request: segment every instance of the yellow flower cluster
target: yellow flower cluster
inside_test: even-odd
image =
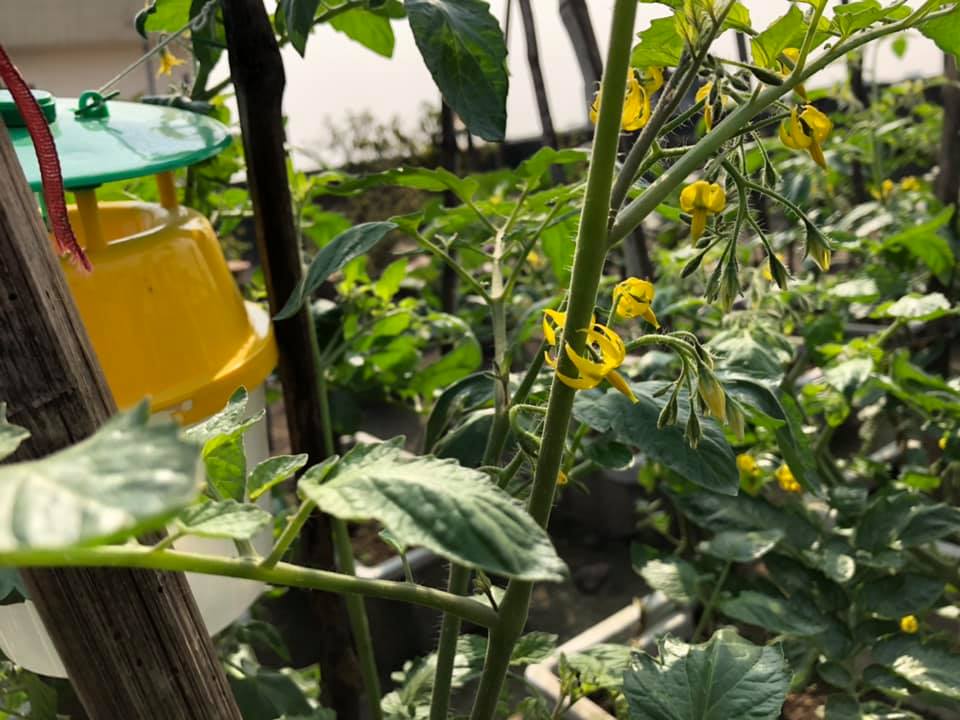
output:
[[[750,453],[742,453],[737,456],[736,463],[738,470],[745,475],[756,475],[759,471],[759,466],[755,458]]]
[[[900,619],[899,624],[901,631],[908,634],[915,634],[919,629],[919,622],[916,616],[912,614],[904,616]]]
[[[157,75],[160,76],[164,75],[171,76],[174,68],[184,64],[184,60],[178,58],[165,48],[161,54]]]

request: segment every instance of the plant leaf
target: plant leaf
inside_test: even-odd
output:
[[[402,450],[403,438],[396,438],[386,443],[357,446],[344,456],[321,485],[307,476],[301,479],[299,486],[301,495],[313,501],[324,511],[345,520],[378,520],[407,546],[423,546],[454,562],[479,568],[489,573],[528,580],[559,580],[566,574],[566,567],[556,553],[547,534],[522,507],[492,483],[485,474],[461,466],[455,461],[409,455]]]
[[[679,558],[670,556],[659,558],[645,558],[637,551],[640,546],[635,544],[631,549],[633,568],[645,581],[653,589],[662,592],[670,599],[678,603],[686,605],[697,601],[700,597],[698,586],[698,574],[695,567],[688,562]]]
[[[255,505],[240,503],[232,499],[223,501],[206,502],[192,506],[181,512],[177,519],[178,524],[186,534],[209,538],[222,538],[242,540],[250,539],[271,522],[272,515]]]
[[[330,19],[329,24],[335,29],[376,53],[390,59],[393,55],[395,44],[395,35],[389,19],[381,14],[375,13],[362,8],[353,8]]]
[[[149,408],[146,401],[133,410],[113,417],[88,439],[40,460],[0,466],[0,515],[5,519],[0,528],[0,550],[7,552],[31,549],[55,549],[123,539],[164,525],[167,520],[196,497],[200,488],[198,473],[198,449],[180,439],[178,427],[172,423],[148,424]]]
[[[726,561],[742,563],[752,562],[762,557],[776,546],[783,537],[783,533],[779,528],[761,531],[727,531],[719,533],[709,540],[703,541],[698,545],[698,551],[703,552]]]
[[[789,600],[753,591],[744,591],[733,598],[720,603],[719,610],[725,615],[736,620],[761,627],[775,634],[789,635],[807,637],[819,634],[827,629],[827,623],[814,608],[801,601],[798,595]]]
[[[923,643],[918,637],[898,635],[881,641],[873,648],[872,655],[875,662],[885,664],[895,673],[918,687],[960,701],[960,657],[946,646],[935,642]]]
[[[303,57],[305,53],[305,47],[314,23],[315,14],[320,4],[320,0],[279,0],[279,6],[278,10],[282,12],[284,25],[287,35],[297,52]]]
[[[760,647],[752,644],[728,628],[717,632],[706,644],[689,645],[669,637],[662,639],[657,659],[645,653],[637,654],[624,677],[623,690],[629,704],[631,720],[773,720],[778,717],[788,688],[789,672],[781,649],[777,646]]]
[[[928,609],[942,596],[945,586],[944,581],[910,573],[904,573],[866,582],[861,586],[858,599],[864,611],[887,619],[896,619],[909,614],[919,614]]]
[[[398,226],[393,222],[371,222],[357,225],[338,235],[315,256],[304,276],[300,281],[284,306],[274,319],[281,320],[294,316],[314,292],[334,273],[340,270],[350,261],[366,253],[384,238],[389,232]]]
[[[276,485],[288,479],[305,466],[308,460],[308,454],[299,454],[295,455],[279,455],[260,462],[251,472],[247,482],[247,492],[250,500],[255,500]]]
[[[415,40],[426,65],[447,103],[461,118],[472,133],[488,141],[498,142],[504,139],[506,124],[506,101],[508,82],[506,67],[506,48],[502,31],[488,4],[479,0],[405,0],[404,5]]]
[[[591,391],[578,393],[574,405],[574,414],[576,419],[624,444],[641,449],[648,460],[660,463],[692,482],[716,493],[736,495],[739,488],[739,473],[736,467],[734,454],[721,429],[711,418],[702,422],[703,436],[696,450],[690,447],[684,437],[683,427],[689,414],[689,404],[681,399],[677,424],[658,430],[657,421],[666,398],[653,395],[663,385],[659,382],[631,383],[638,400],[635,404],[618,392]]]

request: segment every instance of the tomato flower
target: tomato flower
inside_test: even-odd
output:
[[[705,102],[703,110],[705,127],[708,132],[712,129],[713,123],[713,107],[709,102]],[[695,96],[695,102],[706,101],[709,97],[713,86],[713,82],[707,82],[698,90]]]
[[[921,182],[914,176],[908,176],[901,179],[900,186],[903,191],[908,192],[917,191],[921,189]]]
[[[587,353],[598,357],[598,362],[574,352],[568,343],[564,341],[564,351],[579,372],[579,377],[574,378],[557,371],[557,377],[567,386],[578,390],[595,388],[605,380],[634,403],[639,402],[629,385],[617,369],[623,362],[626,356],[625,344],[617,333],[591,318],[590,328],[584,331],[587,335]],[[558,342],[557,330],[563,330],[566,322],[566,313],[545,309],[543,323],[544,336],[550,346],[555,348]],[[548,349],[545,353],[545,361],[549,367],[557,369],[557,360]]]
[[[617,284],[613,292],[613,302],[616,314],[620,317],[626,319],[633,319],[640,316],[659,330],[660,325],[651,307],[655,294],[654,285],[648,281],[633,277],[631,277]]]
[[[736,464],[739,471],[747,475],[756,475],[759,471],[759,467],[755,458],[750,453],[743,453],[736,456]]]
[[[803,493],[802,487],[796,479],[789,466],[782,463],[775,473],[775,476],[781,489],[790,493]]]
[[[900,629],[905,633],[914,634],[919,631],[919,622],[916,616],[912,614],[904,616],[900,619],[899,624]]]
[[[781,123],[779,130],[779,136],[784,145],[794,150],[806,150],[817,164],[826,169],[826,163],[822,150],[821,145],[828,137],[833,127],[832,121],[823,113],[811,104],[806,104],[801,112],[794,107],[791,111],[791,117]]]
[[[627,89],[622,112],[621,126],[624,131],[631,132],[643,128],[649,120],[651,109],[649,97],[650,93],[645,86],[638,81],[635,74],[631,72],[628,80]],[[600,105],[600,95],[598,91],[595,95],[590,111],[590,118],[592,123],[596,124],[599,115]],[[659,81],[662,85],[662,74]],[[655,78],[652,82],[656,82]],[[659,85],[655,86],[659,89]]]
[[[705,229],[708,215],[722,212],[726,206],[726,196],[723,187],[716,183],[710,183],[704,180],[699,180],[686,186],[682,191],[680,197],[681,210],[692,215],[691,237],[694,242],[698,241]]]
[[[172,54],[169,50],[164,49],[161,54],[159,66],[157,73],[158,76],[171,76],[174,68],[180,65],[184,64],[184,60],[181,59]]]

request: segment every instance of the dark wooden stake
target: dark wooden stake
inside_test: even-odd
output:
[[[528,63],[534,88],[541,125],[544,145],[554,148],[558,148],[558,142],[550,111],[543,73],[540,62],[534,15],[530,0],[518,0],[524,27]]]
[[[587,6],[585,0],[559,0],[559,13],[572,43],[584,81],[585,108],[589,107],[602,75],[602,60]]]
[[[240,720],[240,715],[183,574],[136,570],[23,570],[28,589],[90,720],[173,720]],[[10,420],[29,429],[32,435],[14,456],[15,461],[42,457],[91,435],[115,410],[114,402],[40,220],[35,199],[26,182],[4,126],[0,124],[0,316],[0,398],[10,403]]]
[[[282,105],[285,77],[280,51],[262,0],[225,0],[222,5],[231,74],[236,91],[247,169],[247,182],[254,212],[256,242],[269,296],[271,314],[276,314],[287,301],[303,272],[299,237],[292,213],[292,199],[288,183]],[[323,422],[318,401],[319,378],[313,362],[312,344],[315,340],[308,308],[292,318],[276,323],[275,331],[279,352],[279,370],[293,453],[308,453],[313,463],[325,458]],[[322,703],[336,711],[339,717],[348,720],[357,717],[362,689],[344,604],[336,594],[314,592],[310,594],[311,622],[297,632],[310,638],[322,671]],[[328,517],[318,513],[307,523],[298,543],[298,562],[331,570],[336,563]]]

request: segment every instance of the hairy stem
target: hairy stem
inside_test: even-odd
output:
[[[605,258],[605,239],[632,33],[636,12],[636,0],[617,0],[613,13],[610,47],[601,86],[601,103],[571,279],[565,339],[576,352],[583,352],[586,335],[576,330],[587,327],[594,309],[599,282]],[[509,584],[500,609],[500,621],[490,632],[484,669],[476,695],[472,715],[473,720],[489,720],[494,715],[513,649],[526,621],[533,583],[513,580]],[[551,510],[575,392],[555,378],[551,390],[541,446],[528,508],[535,520],[545,527]],[[565,355],[561,355],[561,372],[575,376],[576,369]]]

